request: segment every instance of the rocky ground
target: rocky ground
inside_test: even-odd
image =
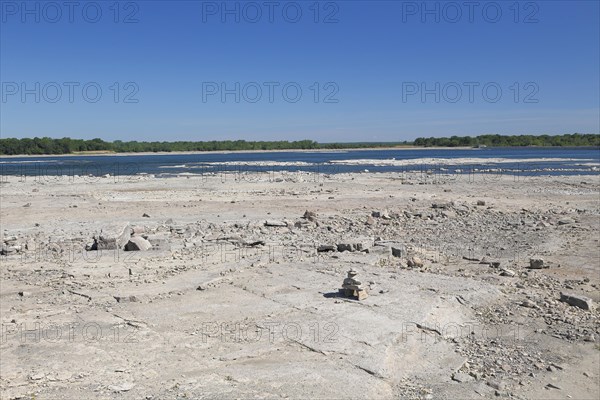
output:
[[[1,184],[1,241],[0,314],[3,332],[0,344],[0,390],[2,399],[147,398],[441,398],[596,399],[600,394],[600,267],[600,176],[525,177],[472,175],[467,180],[445,175],[374,173],[328,175],[283,172],[161,178],[150,176],[116,177],[3,177]],[[370,296],[361,301],[339,296],[338,290],[351,267]]]

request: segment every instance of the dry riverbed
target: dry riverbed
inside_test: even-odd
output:
[[[365,173],[332,175],[272,172],[261,174],[157,178],[151,176],[42,178],[3,177],[1,184],[0,347],[0,391],[2,399],[32,398],[43,399],[108,398],[139,399],[200,398],[443,398],[594,399],[600,397],[600,252],[600,176],[525,177],[472,175],[465,179],[425,174]],[[338,289],[351,268],[370,296],[360,301],[339,296]]]

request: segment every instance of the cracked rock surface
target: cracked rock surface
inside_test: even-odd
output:
[[[567,176],[461,180],[392,173],[369,173],[305,176],[287,173],[277,180],[268,175],[246,180],[223,177],[129,177],[125,179],[100,178],[92,182],[28,180],[7,176],[1,184],[0,316],[3,330],[0,345],[0,391],[2,399],[147,398],[484,398],[503,396],[521,399],[556,398],[596,399],[600,394],[600,290],[600,178]],[[370,296],[361,301],[339,297],[338,290],[352,267]]]

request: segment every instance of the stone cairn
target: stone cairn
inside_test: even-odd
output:
[[[347,276],[344,280],[341,289],[339,289],[340,294],[345,297],[353,297],[359,300],[365,300],[368,296],[367,290],[361,287],[361,282],[356,279],[357,271],[353,269],[348,271]]]

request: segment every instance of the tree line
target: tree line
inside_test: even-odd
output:
[[[118,141],[108,142],[98,138],[89,140],[68,138],[56,139],[45,137],[26,138],[20,139],[12,138],[0,139],[0,155],[20,155],[69,154],[85,152],[166,152],[191,151],[284,150],[339,149],[393,147],[404,146],[433,147],[464,147],[487,146],[491,147],[552,146],[600,146],[600,134],[582,134],[576,133],[563,135],[530,135],[508,136],[498,135],[462,136],[418,138],[413,141],[393,142],[320,143],[311,140],[291,141],[247,141],[243,140],[209,141],[142,142],[136,141]]]
[[[596,134],[585,134],[573,133],[575,134],[555,135],[515,135],[509,136],[497,135],[482,135],[474,137],[468,136],[461,137],[455,136],[438,138],[434,137],[426,138],[418,138],[412,143],[416,146],[429,147],[474,147],[478,146],[499,147],[516,147],[533,146],[556,147],[581,146],[600,146],[600,135]]]

